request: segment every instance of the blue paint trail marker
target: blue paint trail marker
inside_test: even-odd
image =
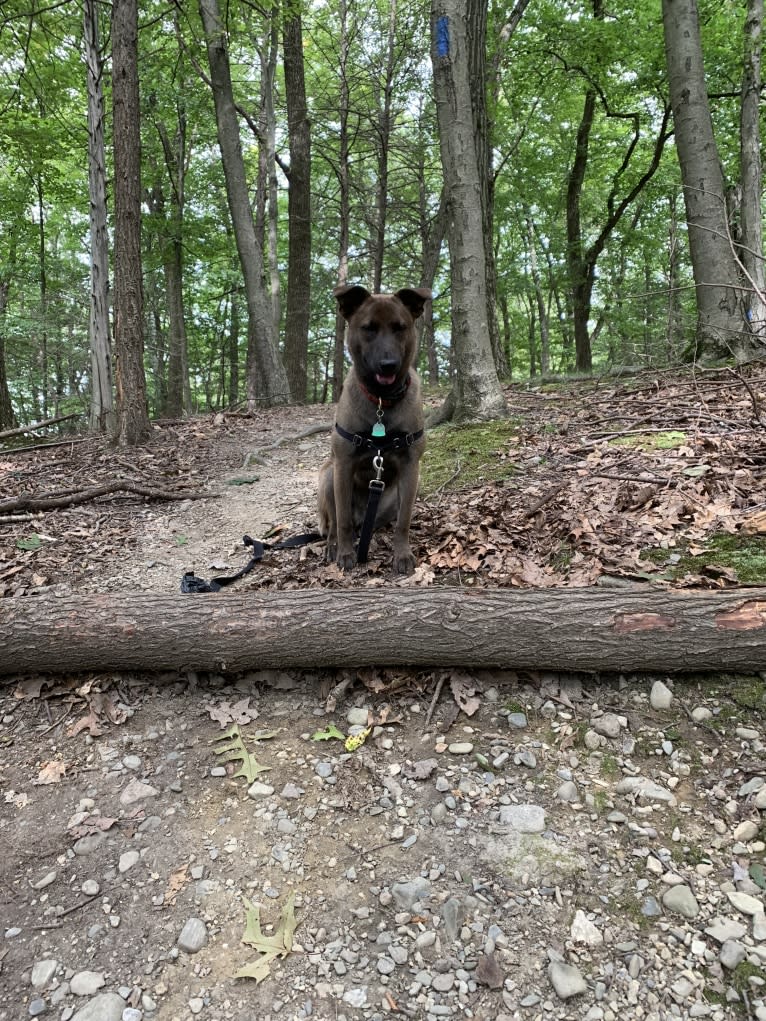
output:
[[[437,56],[441,58],[449,56],[450,47],[449,20],[448,16],[440,16],[437,21],[436,28],[436,44]]]

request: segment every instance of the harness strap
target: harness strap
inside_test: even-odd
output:
[[[272,544],[255,539],[247,535],[243,537],[243,544],[252,548],[252,556],[246,565],[238,572],[230,576],[221,576],[214,578],[209,582],[195,576],[194,572],[188,572],[183,575],[180,587],[183,593],[217,592],[222,588],[229,585],[250,573],[261,560],[266,550],[278,550],[302,547],[319,541],[322,537],[319,533],[303,533]]]
[[[425,431],[421,429],[413,433],[391,432],[382,437],[373,437],[371,433],[351,433],[336,423],[334,428],[338,434],[359,449],[394,450],[407,449],[423,437]]]

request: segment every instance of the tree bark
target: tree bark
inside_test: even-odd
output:
[[[348,23],[349,10],[346,0],[339,0],[339,121],[338,140],[339,148],[337,172],[339,191],[338,262],[337,286],[345,286],[348,282],[350,195],[349,162],[350,148],[349,133],[350,93],[348,79],[348,68],[351,32]],[[345,321],[339,309],[336,310],[332,368],[331,398],[336,403],[340,398],[344,377],[345,355]]]
[[[108,670],[243,670],[262,668],[365,666],[469,667],[579,671],[756,671],[766,669],[766,589],[704,593],[678,592],[606,592],[580,589],[456,592],[443,590],[295,591],[241,594],[173,595],[138,593],[43,599],[20,598],[0,600],[0,675]]]
[[[762,37],[764,0],[748,0],[744,34],[744,68],[740,120],[740,149],[742,194],[741,215],[741,236],[738,251],[750,289],[746,303],[751,331],[761,339],[766,331],[766,271],[764,267],[762,217],[762,174],[760,112]]]
[[[311,202],[311,140],[305,89],[302,24],[299,10],[288,9],[285,13],[283,32],[285,94],[287,109],[290,159],[288,203],[288,266],[284,342],[284,358],[292,400],[302,404],[307,398],[308,339],[311,307],[311,267],[312,247]]]
[[[271,305],[264,283],[264,267],[263,250],[257,239],[245,172],[237,112],[234,103],[226,35],[216,0],[198,0],[205,33],[216,113],[217,130],[229,207],[245,288],[248,312],[248,397],[252,408],[260,400],[269,405],[288,403],[289,398],[287,378],[278,352]]]
[[[455,370],[455,418],[459,421],[499,418],[507,415],[507,407],[495,366],[488,322],[487,270],[482,216],[476,213],[481,210],[482,192],[470,79],[466,0],[432,0],[431,17],[432,59],[442,164],[448,207],[448,234],[450,253],[452,308],[452,340]]]
[[[10,249],[7,261],[0,278],[0,429],[13,428],[17,424],[8,384],[5,352],[6,338],[6,314],[10,289],[11,276],[15,268],[17,245],[15,233],[10,240]]]
[[[87,114],[90,227],[90,307],[89,328],[91,379],[90,429],[102,433],[114,434],[116,425],[114,408],[112,358],[109,313],[109,244],[107,222],[106,169],[104,134],[103,62],[99,38],[98,6],[95,0],[84,0],[84,33],[88,104]]]
[[[141,247],[141,162],[137,35],[138,31],[137,0],[114,0],[112,14],[113,73],[114,192],[114,316],[117,440],[120,446],[134,445],[143,442],[149,432],[146,385],[143,361],[143,301]]]
[[[690,250],[697,301],[697,351],[704,358],[724,357],[733,353],[738,360],[746,360],[750,347],[743,307],[741,281],[727,219],[723,173],[714,134],[707,93],[697,5],[695,0],[662,0],[663,21],[671,106],[673,111],[676,146],[683,181]]]

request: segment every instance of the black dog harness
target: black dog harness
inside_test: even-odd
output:
[[[386,485],[383,479],[383,451],[406,450],[423,437],[424,433],[423,428],[411,434],[400,431],[387,432],[383,420],[383,408],[392,406],[405,395],[410,385],[410,375],[397,393],[386,399],[376,396],[359,382],[360,387],[369,400],[377,404],[376,421],[369,432],[361,433],[352,433],[342,427],[336,421],[335,430],[340,436],[353,444],[357,450],[374,450],[373,465],[377,476],[369,481],[368,499],[357,550],[357,563],[366,563],[368,555],[370,541],[373,533],[378,507]]]

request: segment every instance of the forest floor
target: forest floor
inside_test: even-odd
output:
[[[763,677],[570,676],[545,673],[380,670],[254,671],[245,676],[195,675],[8,676],[0,692],[0,1021],[40,1016],[79,1021],[224,1021],[388,1018],[563,1019],[766,1018],[766,703]],[[645,586],[715,588],[766,584],[766,369],[750,368],[509,388],[509,422],[432,433],[412,537],[419,568],[409,579],[391,577],[389,536],[376,536],[369,566],[346,575],[325,564],[321,543],[268,554],[234,589],[382,586]],[[74,437],[55,446],[0,450],[0,597],[41,600],[85,592],[178,591],[183,574],[230,575],[247,563],[243,535],[278,538],[315,529],[316,474],[327,447],[331,408],[311,407],[156,424],[150,442],[136,451],[112,450],[96,438]]]

